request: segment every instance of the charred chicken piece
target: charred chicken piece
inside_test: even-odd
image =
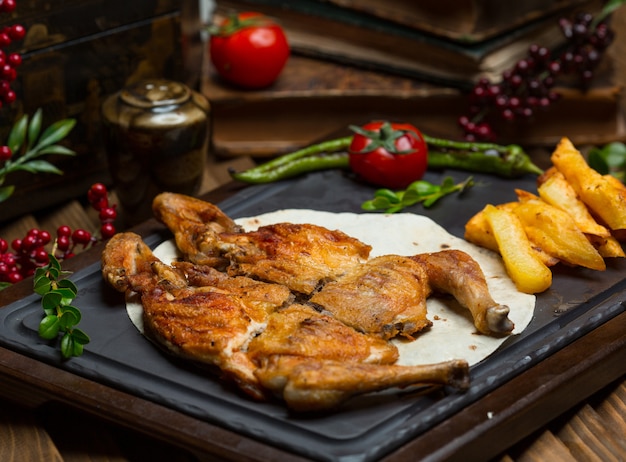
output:
[[[292,290],[304,294],[309,295],[327,281],[336,279],[348,270],[365,262],[368,258],[371,247],[341,232],[310,224],[281,223],[261,227],[255,231],[240,233],[221,233],[217,246],[230,262],[227,270],[230,275],[242,275],[286,285]]]
[[[120,233],[106,245],[102,259],[103,275],[114,275],[126,281],[112,285],[119,290],[139,293],[144,310],[144,324],[147,334],[176,355],[218,367],[224,377],[233,381],[245,392],[256,399],[267,399],[270,394],[279,396],[294,410],[320,410],[333,408],[353,396],[383,389],[413,385],[447,384],[463,388],[468,386],[469,369],[466,361],[454,361],[428,366],[400,366],[393,364],[399,356],[396,347],[379,336],[359,332],[330,315],[321,313],[308,306],[292,303],[292,292],[283,285],[259,282],[243,276],[231,277],[210,267],[181,263],[171,266],[162,263],[140,244],[142,238],[132,233]],[[124,258],[119,258],[119,248],[130,253]]]
[[[412,339],[414,334],[433,324],[427,318],[426,299],[429,293],[428,278],[423,266],[410,258],[394,255],[387,255],[374,258],[361,265],[352,266],[345,274],[324,285],[322,289],[311,297],[310,301],[326,310],[339,320],[359,331],[377,335],[388,340],[399,335]]]
[[[215,247],[219,234],[223,232],[235,233],[243,231],[234,221],[213,204],[185,195],[166,192],[157,195],[153,201],[153,212],[156,218],[167,226],[174,235],[177,247],[183,254],[185,259],[194,263],[217,267],[228,263],[222,256],[220,251]]]

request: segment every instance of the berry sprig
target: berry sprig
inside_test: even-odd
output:
[[[61,333],[60,347],[63,358],[68,359],[74,356],[82,355],[85,344],[89,343],[90,339],[83,331],[76,327],[82,316],[80,310],[71,304],[79,291],[76,286],[71,280],[62,277],[69,273],[62,271],[60,262],[50,253],[48,265],[36,269],[34,277],[33,288],[35,293],[41,295],[41,304],[45,315],[38,326],[38,333],[41,338],[48,340],[57,339]]]
[[[21,24],[15,24],[3,28],[0,32],[0,108],[4,104],[12,104],[17,98],[15,91],[11,88],[11,84],[17,77],[17,68],[22,64],[22,58],[20,54],[15,52],[6,52],[5,49],[11,45],[14,41],[22,40],[26,34],[26,30]],[[16,0],[0,0],[0,13],[10,13],[15,10],[16,4]]]
[[[62,171],[41,157],[49,154],[73,156],[75,152],[59,143],[68,135],[77,122],[73,119],[63,119],[52,124],[42,131],[42,112],[39,108],[31,118],[25,114],[17,120],[10,131],[7,144],[0,147],[0,202],[6,200],[13,194],[15,187],[11,185],[3,186],[8,174],[18,171],[25,171],[31,173],[45,173],[62,174]]]
[[[116,205],[110,205],[106,186],[101,183],[95,183],[88,192],[88,199],[92,207],[99,212],[100,228],[100,233],[99,237],[84,229],[80,228],[73,230],[67,225],[60,226],[56,231],[56,238],[53,243],[51,235],[47,230],[33,229],[29,230],[23,238],[14,239],[10,244],[4,239],[0,238],[0,290],[35,274],[37,269],[50,264],[50,255],[59,260],[63,260],[73,257],[80,248],[85,249],[113,236],[116,231],[114,223],[117,216]],[[46,247],[53,244],[53,249],[48,251]]]
[[[481,78],[474,86],[469,97],[469,114],[459,117],[458,122],[464,133],[464,138],[468,141],[496,141],[497,135],[493,126],[498,119],[505,122],[511,122],[531,119],[536,112],[545,110],[561,98],[554,88],[559,79],[577,78],[579,87],[584,91],[588,90],[604,53],[614,39],[614,32],[607,23],[607,18],[624,0],[608,2],[606,7],[596,19],[589,13],[577,13],[573,19],[563,18],[559,19],[559,26],[566,40],[566,45],[560,53],[555,53],[546,47],[534,44],[529,47],[526,57],[518,61],[513,68],[503,72],[500,81],[495,83],[486,78]]]

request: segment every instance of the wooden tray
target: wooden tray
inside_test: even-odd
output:
[[[223,415],[205,416],[195,406],[182,407],[175,396],[154,394],[150,379],[141,385],[117,382],[109,361],[102,360],[102,353],[130,332],[109,332],[90,325],[94,352],[62,364],[54,357],[53,348],[32,337],[32,319],[18,322],[20,335],[15,336],[15,315],[30,304],[28,284],[20,284],[0,293],[0,304],[14,303],[0,310],[0,335],[5,348],[0,349],[0,386],[4,394],[33,406],[55,399],[194,450],[233,460],[338,460],[348,454],[356,460],[413,460],[418,453],[425,460],[489,458],[626,372],[624,329],[626,325],[624,286],[625,261],[616,261],[606,273],[557,271],[553,289],[539,297],[535,325],[473,371],[474,384],[465,396],[411,397],[366,408],[350,408],[336,414],[297,422],[279,406],[245,403],[245,411],[237,412],[243,398],[230,389],[219,389],[220,397],[228,402]],[[324,172],[297,181],[244,189],[221,204],[232,216],[254,214],[278,208],[300,207],[336,211],[353,211],[371,192],[371,188],[360,186],[338,172]],[[454,234],[460,234],[464,220],[493,197],[503,202],[514,187],[532,187],[532,181],[510,182],[484,177],[466,198],[449,198],[427,213]],[[71,261],[79,281],[96,277],[99,253],[97,249]],[[358,437],[348,443],[324,436],[321,440],[307,436],[313,426],[323,433],[326,425],[336,430],[356,424],[357,416],[363,427],[351,430]],[[151,220],[136,229],[154,243],[166,237],[162,227]],[[106,317],[125,317],[121,300],[106,295]],[[87,288],[82,300],[103,299],[99,281],[78,285]],[[261,419],[275,433],[252,432],[250,422]],[[206,197],[216,203],[234,191],[235,184]],[[175,363],[167,365],[179,369],[182,375],[191,371]],[[207,388],[217,388],[216,382],[207,377]],[[141,352],[116,350],[122,356]],[[424,409],[434,405],[439,408],[436,414]],[[246,416],[251,420],[236,421],[228,418]],[[21,335],[29,336],[33,343],[23,342]],[[134,371],[130,371],[131,382],[136,381]],[[142,347],[151,348],[141,337]],[[371,428],[363,428],[368,417]],[[440,176],[433,174],[431,180],[438,181]]]

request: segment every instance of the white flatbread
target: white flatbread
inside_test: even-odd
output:
[[[342,231],[372,246],[371,257],[388,254],[411,256],[420,253],[434,252],[444,249],[459,249],[471,255],[481,266],[493,298],[498,303],[508,305],[510,309],[509,318],[516,324],[512,335],[522,332],[532,319],[535,305],[535,296],[519,292],[507,274],[500,256],[488,250],[478,247],[450,234],[443,228],[427,217],[408,213],[392,214],[371,214],[337,213],[298,209],[286,209],[257,216],[235,220],[248,231],[254,230],[261,226],[283,222],[302,224],[308,223]],[[433,323],[432,327],[418,336],[415,341],[393,340],[401,353],[398,364],[414,365],[435,363],[452,359],[466,359],[470,365],[478,363],[496,350],[509,337],[497,338],[481,334],[476,331],[470,314],[451,299],[432,296],[427,301],[428,317]],[[155,249],[154,254],[163,261],[169,263],[179,256],[173,241],[166,241]],[[141,304],[127,303],[127,309],[132,322],[143,332]]]

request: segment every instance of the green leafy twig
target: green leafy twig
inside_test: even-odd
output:
[[[594,148],[589,151],[588,160],[590,166],[603,175],[610,174],[614,176],[623,182],[626,180],[626,144],[619,142],[612,142],[600,148]]]
[[[36,270],[34,277],[34,292],[42,296],[41,303],[45,315],[39,325],[38,333],[41,338],[49,340],[56,339],[61,334],[60,348],[62,356],[66,359],[82,355],[84,345],[90,342],[89,337],[81,330],[75,326],[80,322],[82,316],[80,310],[71,304],[77,294],[77,286],[70,280],[61,278],[66,272],[62,271],[60,262],[50,253],[49,258],[49,264]]]
[[[13,185],[3,185],[8,174],[18,171],[25,171],[31,173],[45,173],[62,174],[62,171],[49,162],[39,158],[45,155],[53,154],[62,155],[75,155],[74,151],[64,146],[57,144],[67,136],[77,122],[73,119],[63,119],[52,124],[42,132],[42,112],[39,108],[31,118],[27,115],[23,115],[14,125],[10,131],[7,144],[13,155],[0,169],[0,203],[12,195],[15,189]]]
[[[387,189],[379,189],[375,191],[374,198],[365,202],[361,206],[363,210],[370,211],[383,211],[386,213],[395,213],[415,204],[420,203],[427,208],[431,207],[436,201],[445,196],[457,192],[462,193],[466,190],[474,185],[473,177],[469,177],[463,182],[456,184],[451,177],[445,177],[440,185],[434,184],[424,180],[418,180],[409,185],[407,189],[400,191],[394,191]]]

